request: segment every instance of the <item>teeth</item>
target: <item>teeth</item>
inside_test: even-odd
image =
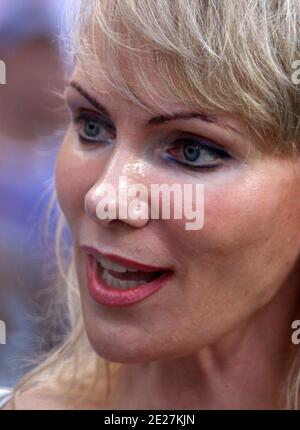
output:
[[[102,273],[101,275],[103,279],[110,287],[118,289],[124,289],[133,288],[137,286],[146,283],[143,281],[129,281],[121,280],[117,279],[110,275],[106,269],[103,269]]]
[[[103,268],[109,270],[114,271],[119,273],[132,272],[138,272],[138,270],[137,270],[120,265],[109,260],[105,258],[101,257],[97,257],[96,260],[100,263]]]

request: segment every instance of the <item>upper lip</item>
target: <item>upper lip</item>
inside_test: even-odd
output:
[[[139,270],[145,272],[169,271],[170,271],[170,268],[164,267],[160,267],[148,265],[129,259],[110,253],[105,253],[93,247],[87,246],[82,246],[82,249],[86,251],[86,252],[95,256],[96,257],[98,256],[107,258],[108,259],[117,264],[137,270]]]

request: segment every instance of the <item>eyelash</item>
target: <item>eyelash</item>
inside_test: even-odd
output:
[[[226,160],[232,158],[227,152],[215,146],[216,144],[210,141],[199,136],[198,138],[192,137],[182,137],[172,142],[172,146],[167,151],[165,158],[175,162],[193,170],[206,169],[212,169],[220,167],[224,162]],[[189,164],[194,162],[186,159],[183,161],[173,157],[173,153],[177,157],[178,157],[178,153],[184,152],[187,148],[191,146],[198,151],[199,158],[202,151],[210,156],[211,155],[215,156],[215,160],[205,162],[199,165]]]
[[[99,142],[106,143],[108,139],[98,140],[100,139],[95,140],[86,138],[81,135],[80,131],[80,127],[82,123],[86,120],[92,120],[100,125],[101,131],[102,129],[109,130],[110,128],[110,133],[114,135],[110,138],[115,138],[116,133],[115,129],[111,126],[107,120],[98,117],[98,116],[91,114],[87,112],[79,112],[75,118],[73,120],[78,130],[78,136],[81,142],[86,145],[88,144],[92,144],[99,143]]]
[[[165,154],[164,159],[170,160],[191,170],[197,170],[212,169],[220,167],[224,162],[224,160],[232,158],[225,150],[221,149],[214,143],[209,140],[199,136],[197,137],[186,136],[173,140]],[[99,143],[105,144],[110,143],[111,139],[115,139],[116,135],[116,130],[105,118],[101,118],[90,113],[80,111],[73,120],[73,121],[77,127],[79,139],[83,145],[91,145]],[[173,157],[177,155],[176,152],[180,152],[176,148],[180,146],[181,150],[191,145],[199,151],[206,151],[206,153],[214,154],[219,162],[209,162],[205,164],[196,166],[192,164],[189,164],[189,160],[181,161]],[[98,138],[97,140],[90,139],[83,137],[80,131],[80,127],[85,120],[92,120],[100,125],[100,131],[104,129],[112,136],[108,139],[106,138],[102,140]]]

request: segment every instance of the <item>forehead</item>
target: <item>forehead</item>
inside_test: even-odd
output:
[[[90,94],[101,101],[105,102],[109,105],[115,106],[120,108],[125,108],[136,109],[141,113],[158,115],[163,114],[174,114],[185,111],[188,112],[192,109],[192,104],[180,102],[171,94],[167,91],[159,81],[157,81],[151,86],[144,86],[134,80],[134,76],[130,75],[130,90],[134,95],[136,99],[136,102],[113,86],[109,81],[99,75],[95,78],[83,70],[76,68],[73,73],[70,79],[70,82],[76,82]]]
[[[95,55],[91,56],[84,54],[79,60],[73,74],[72,78],[86,85],[95,94],[112,97],[115,100],[119,100],[128,101],[152,113],[162,112],[171,114],[177,109],[182,111],[182,109],[191,107],[190,103],[179,98],[168,87],[169,81],[176,82],[176,75],[172,66],[168,67],[167,73],[160,73],[155,63],[153,56],[155,55],[152,48],[144,48],[142,40],[134,43],[138,45],[133,48],[139,50],[132,52],[125,48],[119,48],[110,51],[109,44],[106,38],[98,31],[97,37],[95,37]]]
[[[142,103],[147,105],[146,109],[137,105],[133,102],[122,95],[104,79],[99,79],[99,75],[95,80],[91,79],[90,75],[83,70],[76,68],[71,78],[68,87],[75,88],[76,92],[89,101],[106,115],[111,116],[116,120],[121,120],[125,123],[139,120],[143,123],[156,124],[163,124],[171,119],[175,120],[194,119],[200,119],[208,125],[218,125],[225,132],[232,132],[244,138],[249,138],[249,131],[247,125],[241,119],[225,113],[209,112],[205,112],[205,110],[191,104],[179,102],[172,96],[168,97],[168,93],[163,94],[163,89],[156,99],[154,96],[139,85],[135,86],[139,99],[143,99]],[[70,97],[74,97],[71,92]]]
[[[175,85],[171,87],[188,84],[180,81],[180,67],[174,68],[171,59],[170,67],[162,72],[158,68],[153,57],[154,53],[153,48],[149,48],[141,39],[134,43],[137,50],[133,54],[125,48],[118,49],[116,54],[110,55],[109,44],[105,38],[99,33],[96,39],[96,56],[84,56],[78,62],[71,79],[77,82],[102,103],[117,116],[120,111],[123,116],[145,119],[156,116],[174,115],[183,113],[198,112],[212,119],[220,124],[233,129],[239,133],[244,129],[248,138],[248,127],[242,120],[235,115],[230,115],[220,110],[203,108],[200,101],[196,102],[176,96],[173,89],[169,90],[168,83],[170,79]],[[119,72],[116,79],[115,69]]]

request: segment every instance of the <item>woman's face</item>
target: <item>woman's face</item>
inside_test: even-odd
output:
[[[130,363],[183,356],[218,341],[228,332],[237,327],[256,311],[271,300],[294,272],[299,279],[298,259],[300,247],[300,162],[263,154],[243,123],[237,119],[226,115],[150,121],[153,116],[120,96],[102,81],[92,86],[84,76],[76,70],[66,91],[66,99],[73,119],[68,129],[57,160],[56,179],[58,198],[72,231],[76,266],[79,282],[83,313],[88,336],[95,350],[103,357],[113,361]],[[186,219],[152,219],[136,220],[132,218],[101,220],[97,217],[97,197],[104,183],[112,184],[119,191],[119,176],[126,177],[128,184],[143,184],[149,191],[152,184],[204,184],[204,226],[197,230],[186,230]],[[140,300],[135,299],[130,303],[118,298],[115,284],[112,301],[102,294],[93,276],[93,269],[101,279],[102,265],[94,266],[95,256],[102,257],[108,256],[106,263],[112,263],[111,255],[133,261],[132,269],[137,269],[136,263],[169,270],[170,276],[155,292]],[[191,108],[175,102],[155,99],[157,116],[165,115],[165,109],[174,114],[194,112]],[[139,96],[149,105],[153,106],[153,100],[139,88]],[[145,281],[149,275],[136,272],[124,276],[140,276]],[[117,272],[129,266],[122,260],[118,260],[124,266],[115,268]],[[112,266],[107,266],[110,273],[118,277]],[[96,100],[104,109],[96,107]]]

